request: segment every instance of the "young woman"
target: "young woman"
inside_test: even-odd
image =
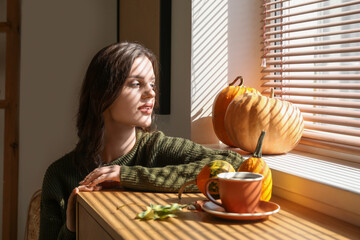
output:
[[[89,66],[82,87],[77,120],[78,138],[78,143],[74,150],[50,165],[45,174],[42,189],[40,239],[75,239],[75,196],[80,191],[92,191],[99,190],[107,183],[111,183],[121,187],[141,191],[177,192],[183,183],[195,178],[204,165],[215,159],[228,161],[237,169],[243,161],[242,157],[235,152],[214,150],[206,148],[189,140],[181,138],[168,137],[159,131],[148,131],[151,125],[156,93],[155,85],[158,75],[157,71],[158,67],[154,54],[140,44],[124,42],[110,45],[99,51],[92,60]],[[198,191],[197,186],[187,188],[187,191]]]

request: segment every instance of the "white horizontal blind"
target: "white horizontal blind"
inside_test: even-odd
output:
[[[303,114],[305,122],[305,129],[300,143],[306,145],[328,149],[353,155],[360,160],[360,0],[264,0],[264,42],[262,66],[263,70],[263,86],[267,87],[266,94],[272,86],[276,96],[297,105]]]

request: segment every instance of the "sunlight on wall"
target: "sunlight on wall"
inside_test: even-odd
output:
[[[191,118],[192,122],[191,137],[193,141],[201,143],[216,143],[218,141],[212,129],[211,117],[213,101],[217,93],[226,86],[228,78],[228,0],[218,1],[192,0],[192,37],[191,90]]]

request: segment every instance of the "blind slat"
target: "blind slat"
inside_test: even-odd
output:
[[[315,55],[323,55],[327,54],[344,53],[349,53],[360,52],[360,47],[348,47],[344,48],[338,48],[326,49],[318,50],[302,51],[282,52],[270,53],[266,53],[266,55],[262,57],[264,58],[269,58],[288,57],[296,56]]]
[[[313,107],[298,106],[301,112],[304,113],[311,113],[325,115],[339,116],[355,118],[360,118],[360,111],[352,110],[337,109],[321,108],[317,107],[319,106]]]
[[[321,100],[303,99],[286,99],[286,101],[297,104],[315,105],[322,106],[337,107],[348,108],[360,108],[360,102],[346,101],[335,101]]]
[[[312,55],[331,54],[335,53],[360,52],[360,47],[345,47],[343,48],[339,48],[323,49],[319,50],[299,51],[282,52],[276,53],[266,53],[265,57],[268,58],[282,57],[293,56]]]
[[[335,133],[340,134],[347,134],[345,135],[360,137],[360,130],[350,129],[345,129],[341,127],[331,127],[324,125],[318,125],[312,124],[305,122],[305,128],[308,129],[319,131]]]
[[[276,4],[285,3],[283,2],[288,2],[291,0],[280,0],[276,1],[270,1],[268,2],[264,1],[266,2],[262,5],[266,7],[267,6],[272,6]]]
[[[331,124],[336,125],[352,127],[360,128],[360,121],[347,118],[333,118],[317,116],[313,116],[309,114],[303,114],[304,121],[310,122],[323,123]]]
[[[351,56],[347,57],[332,57],[314,58],[296,59],[292,59],[272,60],[268,60],[267,59],[266,64],[273,65],[294,64],[320,63],[339,62],[351,62],[360,61],[360,56]]]
[[[284,76],[278,75],[273,75],[269,74],[262,77],[261,80],[308,80],[312,81],[319,80],[359,80],[359,75],[357,74],[344,74],[342,75],[334,74],[312,75],[282,75]]]
[[[285,7],[282,7],[281,10],[285,10],[298,7],[302,7],[304,6],[313,4],[322,2],[327,1],[329,0],[316,0],[314,1],[304,2],[304,3],[293,5]],[[275,8],[276,9],[266,9],[264,12],[264,14],[267,13],[269,14],[277,11],[281,11],[280,10]],[[274,4],[279,3],[277,2],[273,2],[275,3],[271,3]],[[266,6],[268,6],[267,4]]]
[[[278,42],[293,40],[296,40],[308,38],[314,38],[318,37],[331,36],[343,34],[348,34],[353,33],[360,32],[360,29],[358,28],[353,28],[355,29],[350,29],[338,31],[324,32],[323,33],[311,34],[304,35],[279,38],[269,38],[264,40],[265,43]]]
[[[318,140],[329,142],[331,143],[344,144],[355,147],[360,147],[360,140],[359,138],[351,137],[343,137],[335,135],[326,135],[318,133],[308,131],[304,131],[303,133],[303,137]]]
[[[339,71],[360,71],[360,65],[356,65],[350,66],[344,65],[346,66],[325,66],[305,67],[288,67],[284,66],[280,68],[274,67],[270,67],[262,70],[262,72],[320,72]],[[360,78],[360,73],[359,75],[359,80]]]
[[[337,143],[333,143],[325,141],[317,140],[309,138],[303,137],[302,138],[300,141],[300,144],[308,145],[309,146],[321,148],[331,150],[345,153],[349,154],[360,155],[360,148],[357,148],[355,147]]]
[[[351,15],[359,13],[358,12],[358,10],[351,10],[349,11],[345,11],[340,13],[323,15],[321,16],[309,18],[304,18],[300,20],[292,21],[288,21],[279,23],[265,24],[265,28],[271,28],[279,26],[283,26],[293,24],[303,23],[306,22],[320,20],[338,17]],[[289,14],[281,14],[270,17],[265,18],[265,21],[269,21],[280,20],[291,17],[299,15],[304,15],[310,13],[319,12],[331,9],[337,8],[339,7],[332,6],[331,7],[317,8],[311,10],[300,12],[296,12]],[[354,2],[350,2],[346,4],[341,4],[341,7],[343,7],[360,3],[360,1],[356,1]]]
[[[333,98],[352,99],[360,99],[360,93],[346,92],[330,92],[310,91],[302,91],[286,90],[283,89],[279,90],[275,90],[274,93],[275,95],[290,96],[307,96],[314,97]],[[266,90],[264,92],[269,94],[270,90]]]
[[[289,44],[275,45],[266,46],[265,49],[267,51],[280,49],[299,48],[305,47],[322,46],[328,45],[343,44],[352,43],[356,43],[360,42],[360,38],[349,38],[345,39],[334,40],[320,41],[316,41],[308,43]]]
[[[262,79],[263,95],[270,95],[269,87],[274,88],[275,97],[292,103],[298,107],[303,115],[305,127],[300,144],[313,146],[312,151],[318,147],[337,151],[360,155],[360,26],[360,0],[329,0],[325,1],[311,0],[306,1],[300,0],[291,0],[277,5],[275,0],[270,7],[264,5],[263,24],[263,34]]]
[[[272,82],[266,82],[262,84],[263,87],[286,88],[286,87],[291,88],[303,88],[322,89],[355,89],[360,90],[360,83],[356,84],[340,83],[332,83],[334,84],[329,83],[323,84],[325,83],[295,83],[289,82],[291,83],[281,82],[274,82],[270,81]]]
[[[302,27],[286,29],[271,31],[267,31],[263,34],[267,36],[272,35],[288,33],[294,32],[305,31],[316,29],[329,28],[329,27],[342,26],[352,24],[356,24],[360,22],[360,19],[353,19],[355,20],[350,20],[337,22],[331,23],[322,24],[314,25],[306,27]]]

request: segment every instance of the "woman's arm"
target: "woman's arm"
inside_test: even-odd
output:
[[[173,137],[166,137],[162,132],[158,132],[151,135],[150,139],[144,143],[144,147],[139,146],[138,155],[135,166],[121,166],[121,176],[120,181],[123,187],[140,190],[170,192],[177,192],[185,182],[196,179],[198,174],[204,166],[214,160],[223,160],[229,162],[236,170],[245,159],[239,154],[232,151],[224,151],[207,148],[188,139]],[[197,187],[194,185],[185,189],[188,191],[199,191]]]
[[[40,226],[39,239],[58,239],[67,240],[76,238],[76,234],[68,230],[66,226],[66,211],[68,199],[71,191],[77,179],[74,176],[75,170],[72,170],[72,167],[70,155],[66,155],[61,159],[55,162],[49,166],[43,178],[40,217]]]
[[[167,137],[162,132],[158,132],[151,135],[147,135],[136,147],[136,154],[129,154],[118,159],[110,163],[110,166],[101,167],[95,170],[87,176],[81,184],[92,186],[108,180],[119,182],[124,187],[139,190],[170,192],[177,192],[185,182],[195,179],[204,166],[214,160],[223,160],[229,162],[236,169],[240,166],[243,161],[243,157],[237,153],[230,151],[223,151],[210,149],[183,138]],[[187,191],[198,191],[197,186],[191,188],[187,188]]]
[[[65,201],[57,200],[52,191],[51,186],[45,182],[42,189],[41,209],[40,216],[40,227],[39,238],[40,240],[55,239],[76,239],[75,233],[68,230],[66,226],[65,221],[63,221],[63,211],[65,211]]]
[[[150,191],[173,192],[177,192],[184,183],[197,178],[198,174],[204,166],[214,160],[223,160],[229,162],[236,169],[240,166],[244,159],[239,154],[228,151],[210,151],[208,154],[202,157],[199,156],[195,158],[197,160],[186,163],[173,165],[168,165],[161,167],[126,166],[121,166],[121,183],[123,187],[139,190]],[[197,192],[199,191],[195,184],[186,188],[186,191],[191,192]]]

